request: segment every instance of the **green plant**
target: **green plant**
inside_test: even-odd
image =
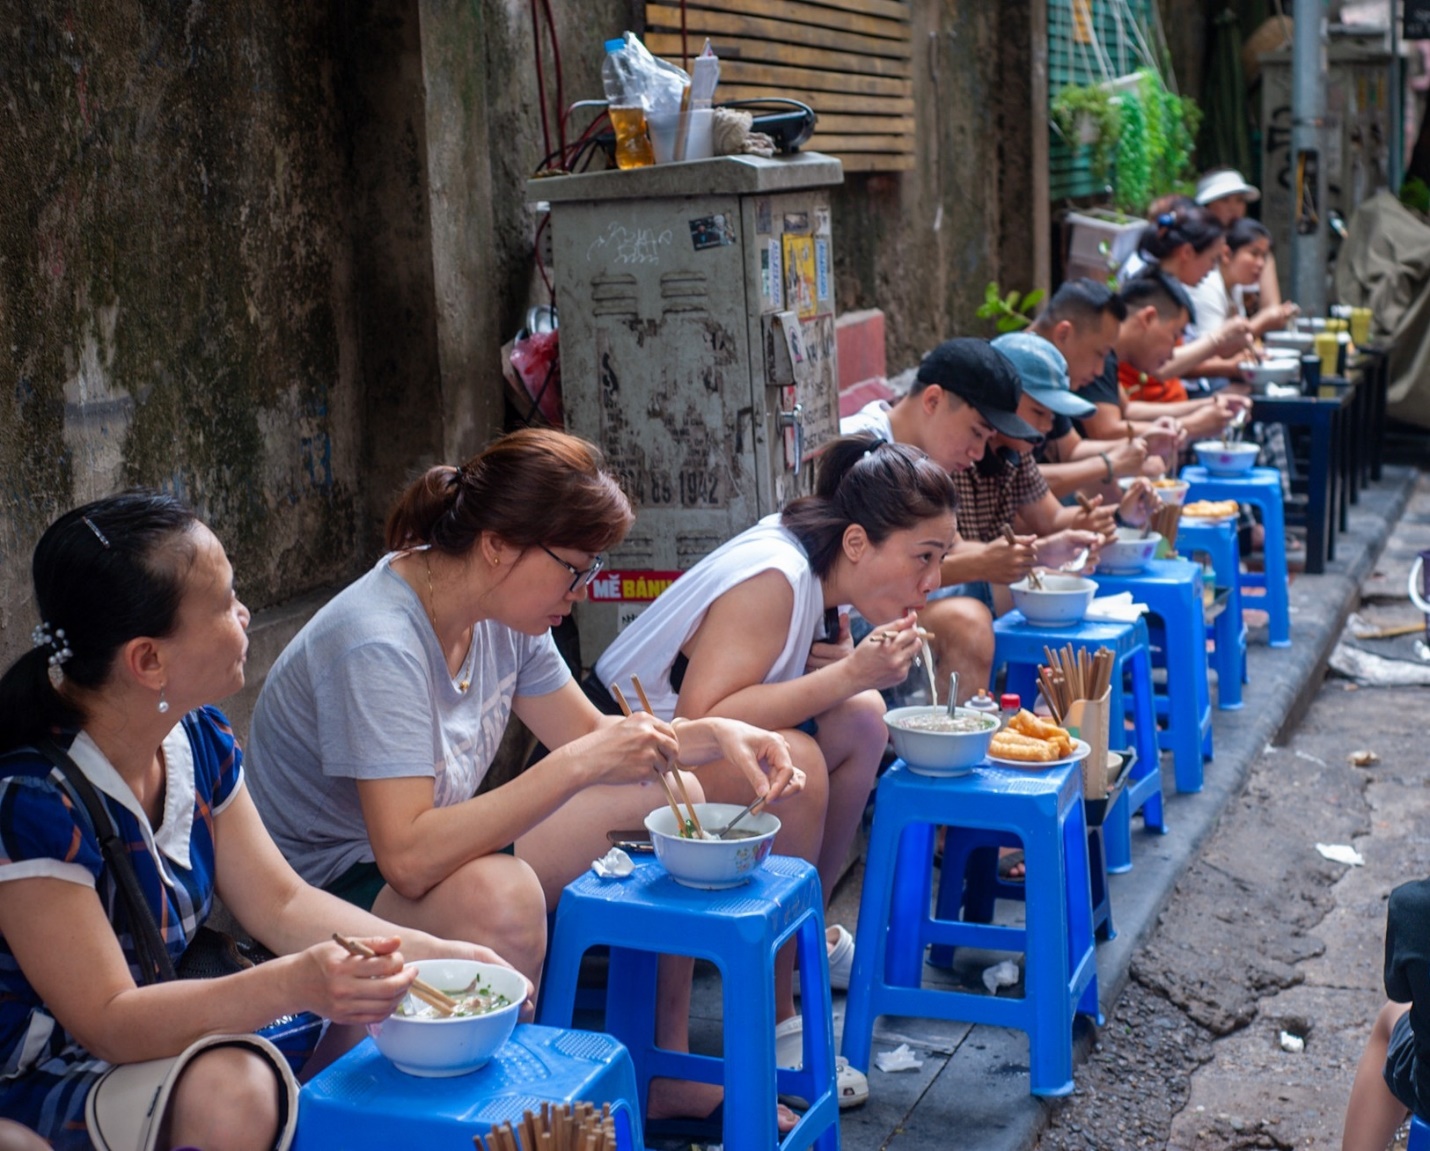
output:
[[[1410,177],[1403,182],[1399,194],[1400,201],[1408,208],[1424,213],[1430,214],[1430,188],[1420,177]]]
[[[1172,93],[1155,70],[1143,69],[1136,87],[1121,94],[1120,130],[1116,151],[1113,185],[1113,203],[1125,212],[1140,214],[1151,201],[1170,192],[1186,192],[1194,176],[1192,157],[1196,133],[1201,121],[1201,110],[1193,99]]]
[[[1099,181],[1107,181],[1119,135],[1119,109],[1111,91],[1103,85],[1073,85],[1062,89],[1052,103],[1051,112],[1054,122],[1070,147],[1075,148],[1086,145],[1089,149],[1089,165],[1093,177]]]
[[[1004,296],[995,280],[986,285],[984,302],[975,312],[979,318],[995,320],[995,327],[1000,334],[1022,330],[1031,324],[1035,310],[1047,294],[1041,289],[1035,289],[1025,294],[1013,289]]]

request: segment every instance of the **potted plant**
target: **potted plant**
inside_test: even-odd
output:
[[[1060,90],[1051,107],[1052,121],[1071,147],[1089,147],[1089,164],[1093,177],[1102,183],[1107,180],[1119,135],[1119,116],[1118,97],[1111,85],[1073,85]]]

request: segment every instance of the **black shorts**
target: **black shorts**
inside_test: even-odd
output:
[[[1430,1099],[1430,1059],[1425,1068],[1421,1068],[1415,1035],[1407,1011],[1394,1024],[1383,1071],[1385,1083],[1395,1098],[1415,1114],[1423,1118],[1430,1116]]]

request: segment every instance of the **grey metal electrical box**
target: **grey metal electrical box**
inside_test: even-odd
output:
[[[575,613],[587,666],[670,581],[720,544],[810,487],[810,457],[838,433],[838,397],[829,187],[843,183],[840,161],[815,152],[780,158],[734,157],[529,181],[529,199],[549,203],[566,429],[600,445],[636,507],[637,523]]]

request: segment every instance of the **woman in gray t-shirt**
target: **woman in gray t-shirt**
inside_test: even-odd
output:
[[[636,826],[664,801],[653,768],[728,760],[771,798],[803,785],[783,737],[725,718],[671,724],[643,712],[624,719],[601,716],[570,676],[549,636],[600,569],[600,553],[620,542],[634,520],[630,505],[592,445],[561,433],[528,429],[502,438],[461,467],[433,467],[405,491],[387,521],[388,556],[316,614],[278,659],[262,690],[251,728],[248,770],[255,801],[276,841],[304,877],[394,922],[492,946],[535,981],[546,950],[546,915],[567,883],[607,850],[608,829]],[[552,753],[508,783],[476,796],[513,712]],[[690,960],[663,960],[661,1046],[686,1047]],[[651,1091],[650,1116],[705,1115],[719,1102],[718,1087],[658,1080]],[[695,776],[683,779],[693,802],[704,798]]]

